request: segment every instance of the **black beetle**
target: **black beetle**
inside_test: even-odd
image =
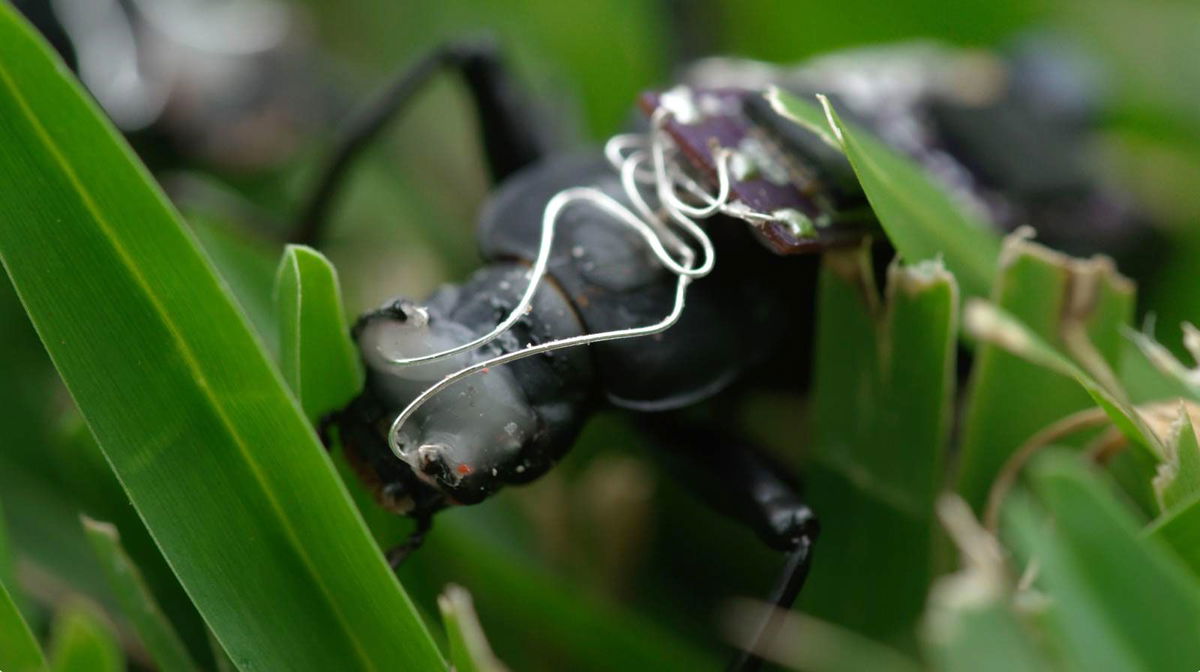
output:
[[[1111,249],[1135,254],[1146,237],[1135,209],[1090,173],[1083,158],[1096,106],[1085,79],[1035,48],[1019,50],[1007,60],[930,45],[849,52],[788,69],[746,61],[711,59],[693,65],[674,89],[646,94],[638,102],[649,119],[599,152],[558,152],[488,43],[455,43],[436,50],[405,71],[348,123],[299,220],[295,242],[318,244],[325,215],[351,161],[434,74],[447,66],[461,73],[479,113],[488,164],[497,185],[479,221],[479,242],[486,265],[463,284],[443,287],[420,304],[399,298],[359,318],[353,332],[368,372],[366,389],[348,408],[330,417],[353,464],[388,509],[416,518],[419,528],[388,556],[395,564],[421,543],[433,513],[447,505],[479,503],[500,487],[535,480],[565,454],[590,413],[604,403],[627,409],[656,441],[691,463],[708,490],[705,499],[755,530],[767,544],[789,555],[770,600],[784,608],[793,602],[805,578],[819,527],[789,474],[716,421],[690,417],[681,410],[705,400],[733,395],[749,384],[804,385],[817,255],[832,246],[858,243],[877,227],[846,159],[776,110],[762,93],[772,85],[803,95],[826,92],[844,114],[927,167],[968,204],[983,211],[1003,230],[1032,224],[1049,243],[1078,254]],[[733,667],[750,670],[760,661],[744,652]]]

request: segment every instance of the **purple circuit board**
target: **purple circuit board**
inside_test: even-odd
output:
[[[663,104],[674,112],[665,124],[665,129],[696,172],[715,190],[717,186],[715,152],[723,147],[734,151],[730,187],[733,201],[739,201],[753,211],[781,215],[784,221],[748,221],[761,241],[777,254],[799,254],[819,252],[830,247],[853,245],[878,228],[870,215],[854,218],[838,212],[813,166],[775,141],[770,130],[752,121],[744,112],[744,101],[751,96],[760,96],[761,92],[736,89],[687,89],[682,87],[665,92],[645,92],[639,98],[638,105],[648,117]]]

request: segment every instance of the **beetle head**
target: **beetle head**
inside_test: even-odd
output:
[[[469,376],[433,396],[406,421],[398,434],[399,456],[420,482],[436,489],[452,504],[479,503],[505,483],[526,482],[549,465],[538,465],[536,443],[542,421],[508,367],[498,367]],[[354,332],[368,372],[368,385],[375,398],[392,417],[432,384],[469,364],[497,353],[494,345],[424,364],[396,365],[392,360],[434,353],[471,340],[473,331],[434,310],[399,300],[361,318]]]

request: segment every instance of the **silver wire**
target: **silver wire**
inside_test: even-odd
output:
[[[675,300],[672,311],[659,322],[646,326],[575,336],[546,342],[475,363],[447,376],[420,394],[396,417],[389,430],[387,443],[395,456],[407,462],[404,448],[400,445],[399,434],[404,424],[424,403],[438,393],[457,382],[484,369],[508,363],[526,357],[569,347],[661,333],[676,323],[685,306],[686,289],[691,280],[687,275],[678,275]]]
[[[718,158],[718,179],[720,186],[717,196],[704,195],[711,205],[703,209],[690,208],[676,197],[672,189],[663,185],[671,179],[666,175],[665,160],[665,134],[661,130],[667,116],[657,113],[653,117],[655,166],[654,181],[658,186],[659,197],[669,192],[670,198],[666,210],[703,249],[705,262],[699,269],[686,269],[678,264],[663,247],[664,238],[669,239],[660,225],[660,218],[653,215],[648,207],[639,208],[648,226],[617,202],[609,199],[617,208],[603,208],[637,230],[651,247],[656,256],[671,272],[697,278],[708,274],[714,265],[715,255],[710,239],[696,223],[677,210],[684,208],[693,216],[706,217],[716,212],[729,193],[728,153],[721,149]],[[516,307],[491,331],[473,340],[438,352],[407,358],[392,358],[381,352],[389,363],[399,366],[408,366],[438,361],[485,345],[510,329],[528,310],[532,303],[533,297],[545,274],[552,248],[556,219],[544,217],[538,255],[527,277],[527,286]],[[615,136],[606,146],[605,152],[611,162],[615,159],[620,164],[629,164],[632,157],[621,157],[622,147],[631,146],[636,136]],[[626,183],[625,190],[642,205],[646,205],[638,189]],[[632,161],[635,171],[640,161]]]
[[[715,252],[710,238],[692,218],[704,218],[727,210],[730,188],[729,152],[723,148],[716,153],[718,188],[716,195],[707,193],[666,156],[671,141],[663,128],[670,113],[661,108],[652,116],[649,136],[631,134],[614,136],[605,146],[605,156],[620,174],[622,187],[637,213],[604,192],[592,187],[571,187],[552,196],[544,211],[538,255],[527,276],[528,283],[520,300],[506,318],[487,334],[461,345],[430,354],[408,358],[393,358],[380,351],[391,365],[406,366],[436,361],[485,345],[506,331],[528,311],[535,293],[545,275],[560,214],[569,206],[588,203],[614,217],[618,223],[631,227],[641,236],[661,264],[678,277],[674,304],[669,314],[655,324],[568,337],[527,347],[472,364],[450,374],[422,392],[399,413],[391,425],[387,437],[389,448],[401,460],[408,461],[399,437],[403,426],[428,399],[455,383],[482,370],[527,357],[564,348],[660,333],[676,323],[685,306],[689,282],[707,275],[715,265]],[[653,210],[642,195],[642,187],[653,187],[666,216]],[[696,207],[683,201],[676,192],[677,184],[706,205]],[[672,227],[680,228],[698,248],[704,263],[696,266],[697,249],[683,240]]]

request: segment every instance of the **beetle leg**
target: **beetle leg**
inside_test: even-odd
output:
[[[786,561],[767,600],[778,609],[790,609],[803,586],[811,563],[812,549],[819,532],[817,518],[803,501],[793,480],[781,466],[747,442],[739,440],[716,428],[687,422],[677,413],[645,415],[640,424],[656,441],[677,456],[689,458],[694,478],[689,479],[704,500],[754,530],[769,547],[786,552]],[[776,624],[773,612],[764,618],[747,650],[738,653],[728,669],[739,672],[750,672],[759,668],[763,660],[751,652],[760,650],[771,638]]]
[[[744,649],[740,649],[727,669],[731,672],[752,672],[761,666],[762,660],[755,652],[760,651],[771,643],[778,625],[778,610],[788,610],[795,601],[807,577],[811,564],[812,548],[816,535],[815,528],[812,533],[801,537],[795,549],[790,552],[774,587],[766,600],[773,608],[762,616],[762,620],[755,629],[753,639]]]
[[[403,112],[434,75],[447,67],[457,71],[466,85],[477,113],[487,162],[493,179],[500,180],[543,156],[552,148],[551,133],[547,130],[548,120],[525,98],[504,63],[495,44],[487,39],[451,41],[434,49],[403,69],[362,106],[350,114],[342,126],[301,211],[291,237],[293,242],[315,246],[319,244],[328,211],[352,163],[396,116]]]
[[[432,526],[432,515],[425,514],[416,517],[416,528],[405,541],[390,548],[385,554],[389,565],[394,571],[415,551],[422,545]]]
[[[318,421],[316,429],[319,440],[327,452],[331,452],[334,446],[333,441],[332,431],[339,423],[341,416],[341,411],[325,415]]]

